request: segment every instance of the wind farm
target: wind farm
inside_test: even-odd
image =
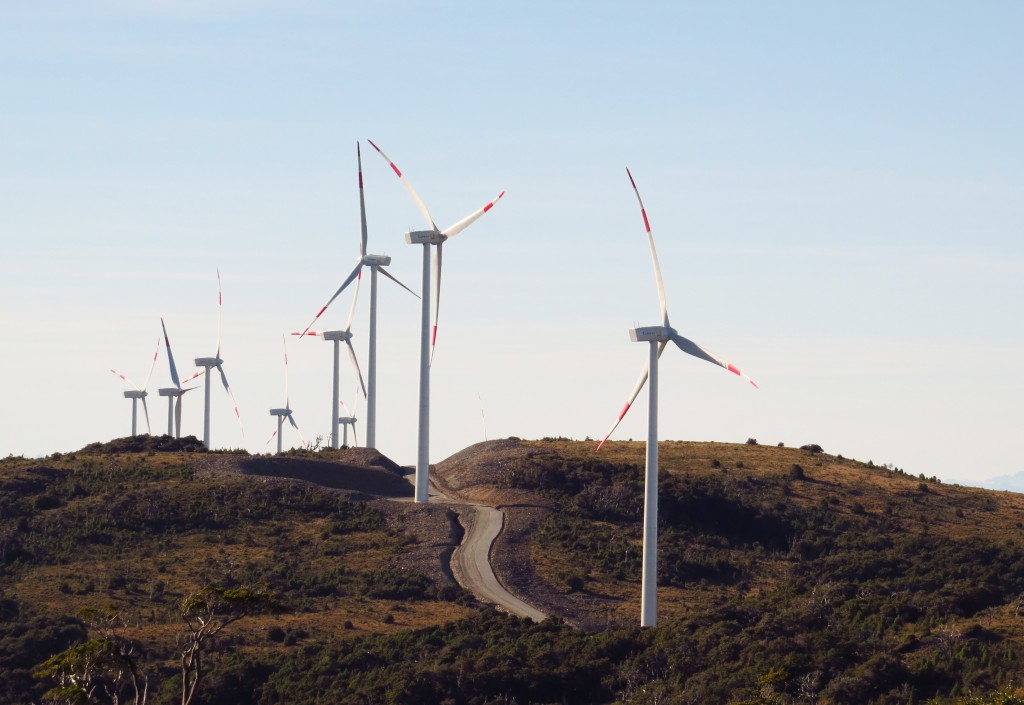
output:
[[[242,2],[64,3],[43,0],[0,8],[0,201],[1,360],[7,373],[0,424],[0,703],[217,704],[638,705],[1008,705],[1024,698],[1018,676],[1024,669],[1024,467],[1020,460],[1024,279],[1024,152],[1019,5],[756,3],[565,4]]]

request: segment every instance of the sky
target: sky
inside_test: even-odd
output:
[[[599,439],[607,432],[646,362],[647,350],[627,337],[631,326],[658,324],[658,301],[642,221],[625,169],[635,176],[656,239],[674,328],[757,379],[759,391],[712,365],[669,348],[660,362],[660,438],[676,440],[816,444],[833,453],[967,484],[1022,472],[1024,317],[1024,90],[1024,51],[1018,39],[1024,8],[1019,2],[532,2],[507,3],[283,0],[41,0],[0,3],[0,357],[6,374],[0,407],[0,455],[42,456],[129,434],[131,407],[110,367],[143,383],[165,319],[179,369],[216,352],[218,267],[223,281],[222,359],[242,415],[240,427],[220,386],[212,389],[212,446],[265,452],[285,390],[281,335],[304,328],[357,262],[359,235],[356,144],[362,142],[370,251],[393,257],[392,273],[418,292],[422,249],[405,244],[404,232],[425,227],[409,194],[365,140],[372,139],[399,165],[443,229],[505,191],[501,203],[446,246],[439,332],[431,379],[431,462],[440,460],[486,437]],[[415,462],[420,302],[386,280],[380,285],[378,449],[403,465]],[[305,438],[329,435],[331,345],[288,337],[290,406]],[[171,383],[162,345],[149,389],[152,430],[166,430],[166,406],[155,390]],[[612,439],[646,437],[645,392]],[[202,391],[184,397],[183,433],[202,434]],[[367,286],[363,289],[353,329],[360,362],[366,368]],[[323,315],[328,327],[344,328],[351,299],[346,291]],[[342,397],[361,414],[352,371],[342,362]]]

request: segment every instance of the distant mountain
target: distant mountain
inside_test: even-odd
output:
[[[1013,474],[999,476],[980,481],[976,483],[979,486],[989,489],[1024,493],[1024,470]]]

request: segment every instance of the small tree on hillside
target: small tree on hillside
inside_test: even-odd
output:
[[[147,688],[146,679],[140,675],[132,646],[123,640],[107,638],[94,638],[57,654],[41,665],[34,675],[38,678],[48,678],[56,681],[56,686],[43,695],[43,702],[52,705],[82,705],[94,703],[110,703],[114,705],[144,705],[147,699]]]
[[[90,633],[99,635],[57,654],[39,666],[34,676],[41,679],[52,679],[57,685],[43,695],[43,702],[49,705],[73,705],[97,703],[109,703],[113,705],[145,705],[148,695],[148,678],[141,671],[138,664],[138,649],[133,641],[125,637],[123,631],[128,622],[124,614],[112,607],[105,609],[85,609],[78,615],[89,627]]]
[[[203,675],[202,655],[218,634],[229,625],[249,616],[279,610],[279,604],[275,595],[259,587],[231,587],[207,586],[185,598],[181,607],[181,616],[187,630],[178,636],[178,647],[181,655],[182,693],[182,705],[191,703]]]

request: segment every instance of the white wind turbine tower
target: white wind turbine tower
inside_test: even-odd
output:
[[[282,341],[284,348],[285,384],[285,396],[286,400],[283,408],[273,408],[269,410],[270,416],[277,416],[277,425],[276,429],[266,443],[269,444],[277,436],[277,454],[281,454],[282,450],[282,428],[284,419],[286,418],[295,431],[303,447],[306,447],[306,442],[301,433],[290,408],[288,385],[288,357],[285,337],[282,334]]]
[[[172,381],[175,387],[159,388],[159,395],[168,397],[168,418],[167,435],[180,439],[181,423],[181,399],[184,394],[194,388],[183,388],[179,378],[164,321],[161,317],[161,322]]]
[[[757,384],[740,370],[680,335],[669,323],[664,285],[648,218],[633,177],[626,169],[639,203],[650,247],[662,318],[661,325],[636,328],[629,331],[632,342],[649,342],[649,361],[617,419],[597,448],[600,449],[617,427],[649,378],[648,434],[646,452],[642,573],[641,627],[654,627],[657,622],[657,603],[656,599],[657,571],[658,446],[657,425],[658,360],[668,342],[672,342],[684,352],[722,367],[746,379],[756,388]]]
[[[357,141],[358,178],[361,224],[360,259],[354,268],[328,302],[321,309],[307,328],[300,335],[307,335],[316,321],[353,280],[361,280],[362,267],[370,268],[370,306],[368,368],[366,387],[364,393],[367,399],[367,447],[375,449],[376,409],[376,333],[377,309],[377,276],[378,272],[395,282],[414,295],[417,295],[383,267],[391,263],[391,257],[384,255],[367,254],[367,244],[368,236],[361,163],[361,150]],[[339,399],[338,394],[338,343],[342,340],[349,341],[351,337],[350,330],[353,318],[350,314],[347,331],[327,331],[322,334],[324,338],[335,342],[334,385],[331,446],[335,449],[339,448],[337,412]],[[355,360],[353,351],[351,359]]]
[[[218,293],[218,318],[216,354],[212,357],[194,358],[194,365],[204,368],[203,372],[196,372],[189,381],[197,377],[205,372],[204,434],[202,439],[206,448],[210,448],[210,393],[211,379],[210,370],[215,367],[220,375],[224,387],[231,401],[244,438],[244,429],[241,424],[240,414],[234,397],[223,369],[223,360],[220,356],[221,350],[222,304],[222,294],[220,273],[218,267],[217,271]]]
[[[415,479],[415,503],[428,502],[429,468],[429,369],[436,339],[441,281],[442,257],[442,246],[444,242],[458,234],[493,207],[504,196],[504,190],[494,199],[478,210],[442,231],[438,229],[421,199],[396,165],[372,140],[368,140],[389,165],[407,189],[429,226],[430,230],[406,232],[405,236],[407,243],[423,245],[422,276],[420,368],[419,401],[418,445]],[[430,324],[430,245],[437,247],[434,259],[434,314],[432,334]]]
[[[361,390],[365,398],[367,392],[353,346],[351,341],[353,336],[351,329],[357,304],[361,278],[358,267],[354,275],[357,282],[345,329],[319,332],[307,329],[301,333],[292,333],[298,336],[317,336],[333,343],[332,402],[332,427],[331,446],[334,450],[339,448],[339,434],[340,376],[340,344],[344,342],[358,379]]]
[[[151,433],[151,429],[149,419],[146,398],[148,395],[147,389],[155,366],[158,354],[160,342],[158,338],[156,349],[150,369],[145,382],[141,389],[137,385],[124,375],[111,368],[110,371],[133,388],[123,392],[123,396],[132,400],[132,429],[131,434],[133,437],[137,435],[137,410],[138,400],[142,401],[147,428],[147,433]]]

